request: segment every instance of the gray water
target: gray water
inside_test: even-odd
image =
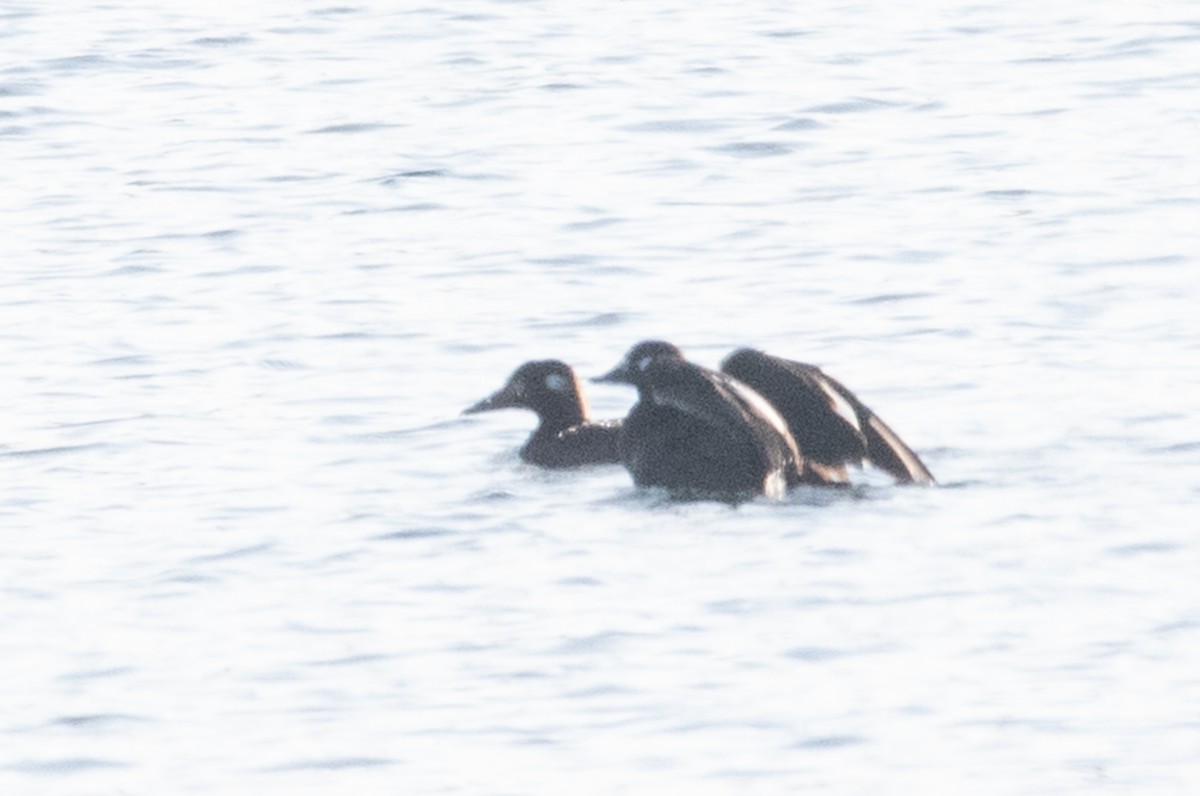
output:
[[[280,793],[563,794],[1192,793],[1200,782],[1200,437],[1194,418],[1200,395],[1200,7],[1188,1],[943,4],[564,2],[102,4],[63,2],[0,5],[0,468],[0,792],[7,794]],[[942,483],[908,490],[865,472],[851,493],[798,492],[782,503],[676,504],[634,490],[620,467],[547,474],[515,458],[534,418],[519,412],[459,417],[527,358],[559,357],[596,376],[643,337],[666,337],[709,366],[740,344],[819,364],[852,387],[917,449]],[[617,386],[588,386],[596,416],[621,416],[634,396]]]

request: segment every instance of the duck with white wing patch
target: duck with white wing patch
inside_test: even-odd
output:
[[[788,486],[798,483],[841,483],[836,474],[813,470],[804,461],[780,414],[760,395],[731,376],[688,362],[676,346],[662,341],[645,341],[633,347],[617,367],[595,381],[627,383],[637,387],[639,399],[624,421],[619,440],[620,457],[637,485],[664,487],[676,496],[737,498],[758,495],[781,498]]]

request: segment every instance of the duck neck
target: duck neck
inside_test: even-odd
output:
[[[587,422],[588,414],[586,406],[581,399],[575,396],[562,396],[561,398],[543,406],[539,413],[540,423],[537,434],[556,434],[567,429]]]

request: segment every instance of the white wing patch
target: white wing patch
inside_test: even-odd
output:
[[[832,410],[841,417],[853,428],[861,432],[864,431],[859,423],[858,416],[852,405],[834,389],[821,379],[819,383],[821,390],[830,401]]]
[[[778,469],[774,469],[765,477],[763,487],[763,493],[767,498],[778,500],[785,497],[787,489],[786,479],[783,473]]]
[[[721,382],[729,389],[734,392],[754,410],[759,415],[770,422],[781,435],[790,439],[791,433],[785,420],[773,404],[752,388],[731,377],[726,377]]]

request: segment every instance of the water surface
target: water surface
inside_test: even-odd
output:
[[[1196,160],[1199,17],[1191,3],[929,4],[916,9],[822,2],[801,12],[779,2],[616,4],[477,1],[448,4],[10,4],[0,15],[0,180],[1,522],[0,587],[0,788],[5,793],[662,793],[1186,793],[1200,780],[1200,547],[1196,542],[1200,172]],[[781,504],[674,504],[634,490],[620,468],[541,473],[515,459],[533,418],[518,412],[459,417],[527,358],[560,357],[595,376],[646,336],[670,338],[708,366],[740,344],[819,364],[852,387],[919,451],[942,485],[900,490],[871,475],[851,494],[800,491]],[[621,416],[633,395],[598,384],[588,394],[597,416]]]

